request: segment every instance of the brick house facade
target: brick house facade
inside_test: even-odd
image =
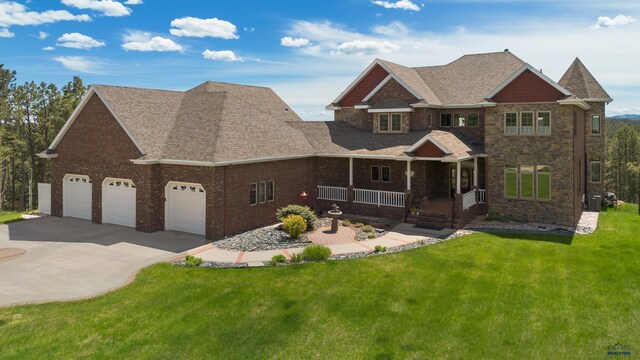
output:
[[[178,230],[199,233],[212,240],[276,222],[275,210],[292,203],[304,204],[325,212],[335,202],[347,213],[388,218],[431,226],[459,228],[479,214],[492,213],[529,221],[574,225],[582,212],[584,198],[603,193],[605,104],[611,100],[577,58],[559,84],[552,81],[509,52],[465,56],[445,66],[410,68],[380,60],[374,61],[328,108],[335,112],[334,122],[304,122],[268,88],[208,82],[185,92],[93,86],[49,148],[41,156],[52,160],[52,214],[56,216],[79,216],[98,223],[128,224],[140,231]]]

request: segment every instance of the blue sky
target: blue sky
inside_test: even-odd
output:
[[[330,119],[332,114],[324,109],[376,56],[408,66],[443,65],[467,53],[501,51],[506,48],[557,81],[576,56],[580,58],[615,100],[608,107],[608,114],[640,113],[640,21],[640,1],[545,0],[535,1],[495,0],[484,1],[466,0],[417,1],[413,0],[266,1],[83,0],[15,1],[0,0],[0,63],[18,72],[18,81],[54,82],[61,85],[77,74],[88,84],[94,83],[185,90],[208,80],[270,86],[305,119]]]

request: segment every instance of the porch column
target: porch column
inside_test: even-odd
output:
[[[478,159],[476,156],[474,159],[473,182],[473,186],[476,187],[478,186]]]
[[[406,190],[411,190],[411,160],[407,160],[407,171],[406,169],[407,176]]]
[[[460,161],[457,161],[456,164],[456,193],[461,193],[461,165]]]
[[[350,157],[349,160],[349,186],[353,186],[353,158]]]

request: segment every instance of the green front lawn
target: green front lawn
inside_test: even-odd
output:
[[[11,222],[20,221],[22,220],[22,217],[21,217],[23,213],[19,212],[10,212],[0,211],[0,224],[3,224]]]
[[[271,358],[356,358],[360,359],[427,358],[495,359],[499,358],[572,359],[607,358],[608,347],[619,342],[632,348],[632,359],[640,352],[640,219],[634,205],[602,213],[599,228],[595,234],[577,237],[503,234],[477,234],[406,252],[363,259],[271,268],[237,269],[191,269],[159,264],[142,271],[132,285],[97,298],[76,302],[0,308],[0,359],[130,358],[139,359],[211,358],[232,359]]]

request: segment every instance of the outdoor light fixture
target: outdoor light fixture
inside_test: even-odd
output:
[[[300,198],[303,200],[306,200],[308,196],[308,194],[303,190],[300,194]]]

